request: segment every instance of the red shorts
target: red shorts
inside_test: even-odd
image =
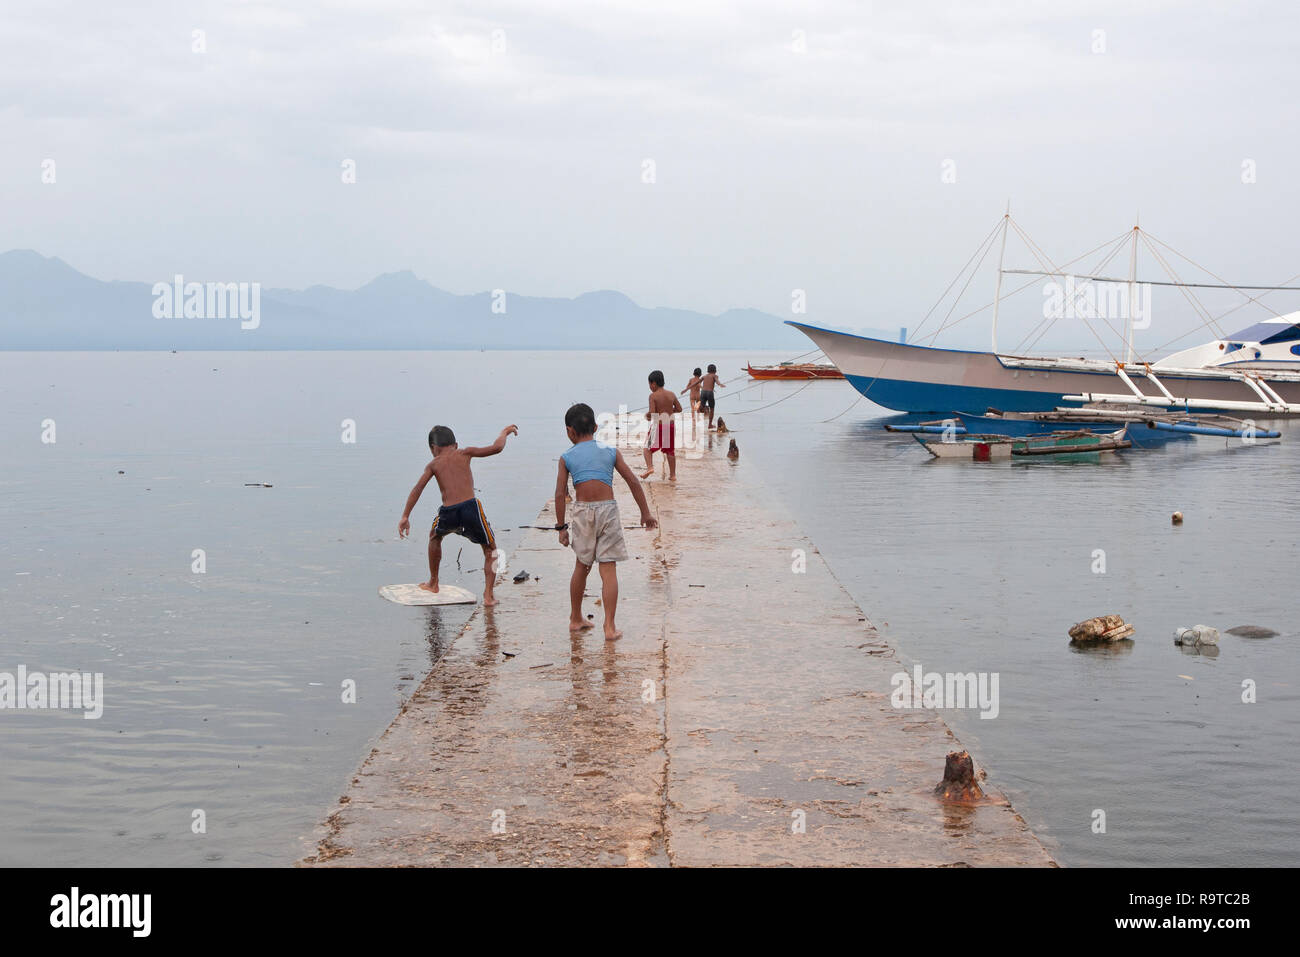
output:
[[[675,455],[675,424],[672,420],[667,422],[657,421],[652,421],[649,430],[647,450],[652,452],[661,451],[669,455]]]

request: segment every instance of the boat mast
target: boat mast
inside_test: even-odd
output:
[[[1001,246],[995,292],[995,299],[993,311],[991,341],[991,350],[995,355],[998,351],[997,342],[997,326],[1000,298],[1000,293],[1003,275],[1003,267],[1009,220],[1009,214],[1010,204],[1008,199],[1007,207],[1002,226]]]
[[[1132,244],[1130,258],[1128,297],[1125,328],[1125,364],[1132,364],[1134,356],[1134,313],[1137,300],[1135,278],[1138,247],[1138,240],[1140,232],[1139,217],[1135,217],[1135,225],[1132,231]]]

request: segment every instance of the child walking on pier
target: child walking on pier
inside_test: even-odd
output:
[[[560,458],[555,495],[556,527],[561,545],[572,545],[576,559],[570,586],[571,610],[569,629],[576,633],[593,626],[582,615],[582,603],[587,579],[593,565],[599,563],[604,614],[604,634],[607,641],[622,637],[615,621],[618,597],[617,562],[627,560],[627,554],[620,517],[613,489],[613,475],[615,471],[626,481],[641,514],[641,524],[649,530],[657,527],[641,484],[616,447],[597,442],[594,437],[597,428],[594,410],[584,402],[571,406],[565,416],[566,433],[573,444]],[[573,512],[569,523],[565,522],[568,483],[571,477],[574,485]]]
[[[653,455],[655,451],[662,451],[668,463],[670,481],[676,481],[676,462],[675,453],[676,441],[674,416],[683,410],[677,395],[664,387],[665,381],[662,371],[654,370],[648,375],[650,393],[646,418],[650,423],[648,442],[644,451],[646,470],[641,473],[641,478],[649,478],[653,473]]]

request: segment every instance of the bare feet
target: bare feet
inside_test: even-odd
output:
[[[623,631],[616,629],[611,629],[610,627],[606,626],[604,630],[604,636],[607,641],[612,641],[617,640],[623,637]]]
[[[569,624],[569,629],[571,633],[576,633],[584,630],[593,628],[594,626],[592,622],[584,620],[571,620]]]
[[[648,469],[640,474],[640,478],[646,479],[653,475],[654,470],[652,466],[650,469]]]
[[[483,605],[486,607],[490,607],[499,604],[499,602],[492,593],[485,593],[483,600]]]
[[[418,588],[434,593],[438,593],[439,589],[439,583],[435,580],[431,580],[431,581],[419,584]]]

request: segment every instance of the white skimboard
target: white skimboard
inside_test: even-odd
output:
[[[475,594],[463,588],[453,585],[441,584],[438,592],[434,593],[420,588],[417,583],[384,585],[379,588],[379,595],[392,602],[404,605],[414,606],[477,603],[477,598]]]

